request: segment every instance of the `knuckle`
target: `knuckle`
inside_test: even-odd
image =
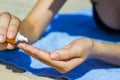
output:
[[[13,19],[18,22],[20,22],[20,19],[16,16],[12,16],[12,20]]]
[[[10,17],[9,13],[2,13],[0,16],[0,27],[7,27],[9,23],[10,19]]]
[[[12,18],[11,23],[10,21],[10,26],[19,26],[20,25],[20,21],[16,18]]]
[[[18,19],[14,18],[12,18],[12,23],[17,23],[18,24],[19,23]]]
[[[10,15],[10,13],[6,11],[6,12],[1,13],[3,14]]]
[[[3,18],[10,18],[10,13],[6,12],[5,12],[0,15],[2,19]]]

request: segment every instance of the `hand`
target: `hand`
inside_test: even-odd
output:
[[[41,50],[35,47],[25,43],[19,43],[18,46],[20,48],[27,52],[27,53],[40,61],[41,61],[46,64],[50,66],[51,66],[57,70],[62,73],[65,73],[69,71],[77,66],[83,62],[90,54],[92,50],[93,45],[93,41],[87,38],[82,38],[84,39],[78,39],[69,44],[60,50],[55,51],[51,53],[43,50]]]
[[[5,13],[1,13],[0,16],[0,50],[10,49],[14,49],[14,45],[12,44],[4,42],[6,41],[6,38],[11,39],[13,39],[16,35],[18,31],[20,23],[19,19],[16,17],[7,12],[3,12]]]

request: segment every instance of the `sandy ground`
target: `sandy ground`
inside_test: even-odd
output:
[[[64,79],[59,79],[51,78],[40,76],[32,75],[26,72],[25,71],[15,67],[11,65],[0,62],[0,80],[66,80]],[[36,2],[38,0],[0,0],[0,13],[6,11],[7,11],[21,18],[21,19],[25,19],[24,18],[29,12]],[[90,2],[89,4],[89,0],[68,0],[65,4],[60,11],[60,13],[68,13],[72,11],[79,10],[77,9],[82,9],[86,8],[91,7]]]

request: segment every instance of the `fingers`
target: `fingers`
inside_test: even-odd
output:
[[[2,47],[0,50],[2,50],[2,48],[7,49],[13,49],[14,47],[14,45],[8,43],[8,45],[6,42],[5,44],[6,38],[11,39],[13,39],[16,35],[18,31],[20,25],[20,21],[17,17],[13,16],[9,13],[7,12],[3,12],[5,13],[1,13],[0,16],[0,47]],[[5,45],[7,44],[7,46]]]
[[[4,13],[0,15],[0,42],[4,42],[6,38],[7,27],[8,27],[10,20],[10,14],[8,13]]]
[[[51,59],[58,60],[67,60],[71,58],[69,54],[69,50],[59,50],[52,52],[50,56],[51,56]]]
[[[58,63],[60,62],[53,61],[50,57],[50,53],[46,51],[42,50],[39,49],[35,47],[25,43],[18,43],[18,47],[25,51],[26,52],[33,57],[46,64],[53,67],[58,69],[59,67],[60,69],[62,64]]]
[[[39,60],[48,65],[58,69],[59,67],[60,69],[62,65],[63,64],[58,61],[55,61],[50,58],[50,53],[46,51],[38,49],[38,48],[32,46],[25,43],[18,43],[18,47],[25,51],[26,52],[33,57]]]
[[[0,45],[0,50],[7,50],[5,49],[11,50],[15,48],[15,46],[9,43],[3,43],[1,44]]]
[[[68,60],[74,58],[79,57],[77,50],[78,51],[75,46],[72,45],[72,43],[68,45],[63,48],[64,49],[57,50],[51,53],[51,55],[50,55],[52,59],[57,60]]]
[[[26,43],[18,43],[18,47],[22,49],[28,53],[28,54],[41,61],[45,62],[50,60],[49,53],[49,52],[42,50],[39,49],[30,45]]]
[[[14,16],[12,16],[11,19],[11,21],[10,21],[7,33],[7,37],[10,39],[14,38],[15,37],[17,33],[19,28],[20,22],[18,18]]]
[[[11,43],[2,43],[4,44],[0,44],[0,50],[1,50],[10,49],[8,50],[14,49],[15,46],[10,44]]]
[[[42,50],[39,49],[28,44],[24,43],[18,43],[18,47],[22,49],[28,53],[30,55],[37,59],[50,66],[51,66],[57,70],[62,73],[65,73],[69,71],[77,66],[82,62],[83,62],[83,59],[77,58],[66,61],[60,61],[52,60],[50,57],[50,53],[46,51]]]
[[[73,58],[75,59],[71,59],[67,61],[62,61],[64,62],[60,61],[58,62],[60,63],[56,62],[59,64],[56,64],[60,66],[56,68],[58,71],[62,73],[66,73],[73,69],[82,63],[84,60],[80,58]]]
[[[77,39],[73,41],[69,44],[63,48],[59,50],[52,52],[50,56],[51,56],[52,59],[57,60],[68,60],[74,58],[78,58],[79,57],[84,58],[88,57],[88,56],[90,53],[90,51],[93,45],[93,43],[90,39],[86,38],[82,38],[84,39]]]
[[[6,37],[10,39],[14,38],[16,36],[20,23],[19,19],[17,17],[13,16],[6,12],[5,12],[1,14],[0,17],[0,42],[4,42],[6,38]]]

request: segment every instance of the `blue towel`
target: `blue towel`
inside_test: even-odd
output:
[[[111,34],[104,31],[97,26],[94,21],[92,15],[92,9],[87,9],[85,10],[78,11],[68,14],[60,14],[56,15],[54,19],[47,28],[42,36],[43,37],[40,39],[35,43],[32,45],[38,47],[38,48],[46,50],[51,51],[62,48],[64,46],[68,44],[72,41],[78,38],[87,37],[101,41],[112,43],[119,43],[120,41],[120,35],[118,34]],[[120,68],[116,66],[106,63],[102,61],[97,60],[93,58],[88,58],[87,60],[77,67],[69,72],[65,74],[61,74],[51,67],[44,64],[35,59],[28,55],[23,51],[19,49],[17,49],[10,51],[8,50],[4,51],[0,51],[0,61],[11,64],[17,67],[25,70],[30,73],[37,75],[48,76],[58,78],[62,78],[62,77],[66,78],[70,80],[111,80],[120,80],[120,76],[119,78],[120,72]]]

